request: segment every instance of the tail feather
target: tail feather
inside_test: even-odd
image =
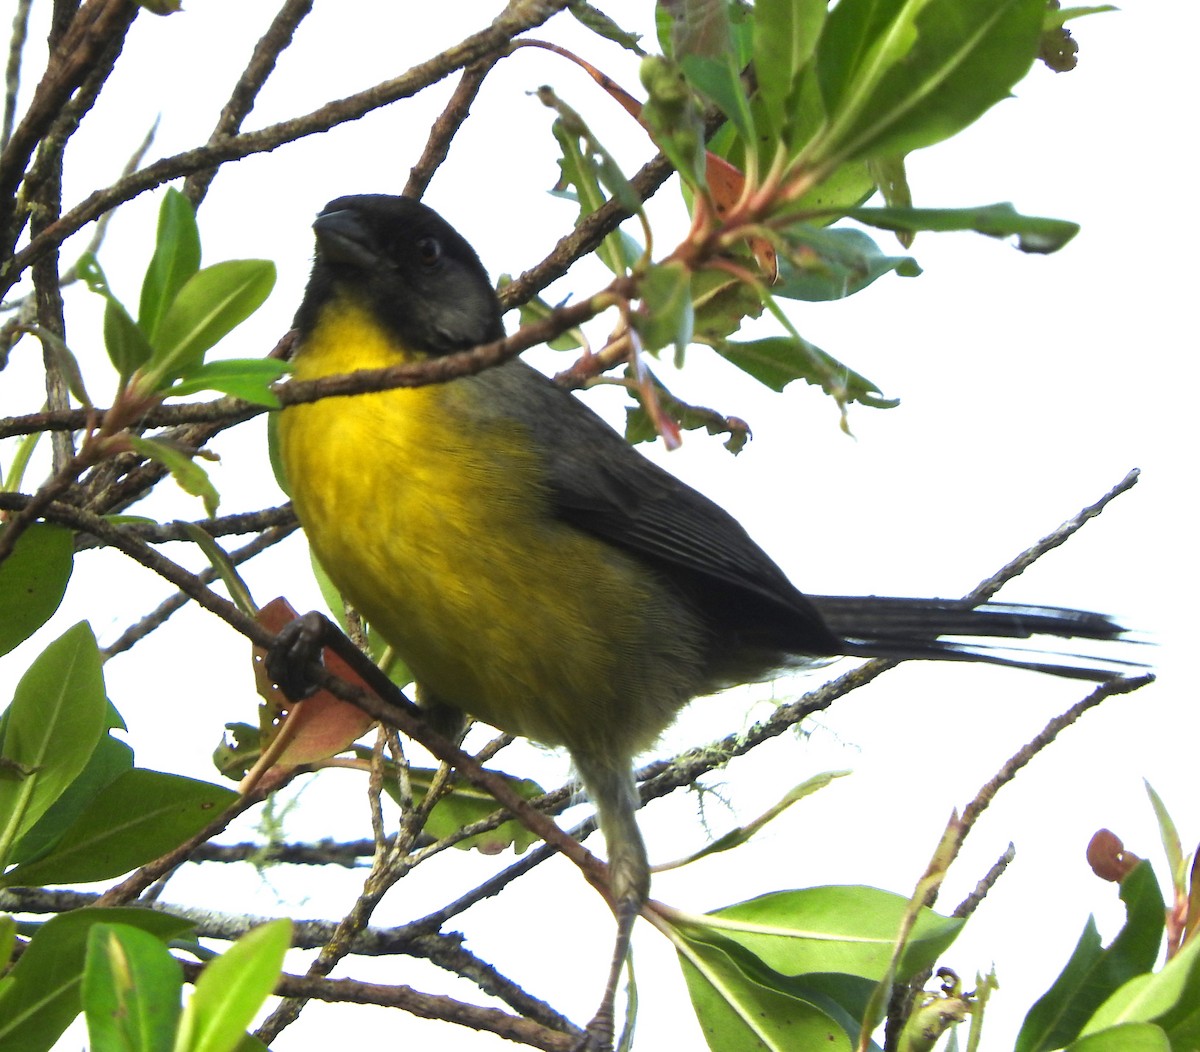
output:
[[[961,642],[951,637],[1000,640],[1025,639],[1040,635],[1115,642],[1126,638],[1126,629],[1107,615],[1065,608],[988,602],[974,607],[960,600],[841,596],[809,596],[833,632],[845,642],[843,653],[850,656],[983,662],[1038,671],[1071,678],[1102,681],[1143,666],[1136,662],[1041,650],[1023,650],[979,642]]]

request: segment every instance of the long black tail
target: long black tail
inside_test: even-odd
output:
[[[1039,635],[1105,641],[1122,640],[1127,630],[1106,615],[1074,609],[988,602],[973,608],[959,600],[809,595],[833,633],[844,639],[846,656],[973,661],[1028,669],[1073,678],[1102,682],[1142,666],[1136,662],[1041,650],[1014,653],[1012,648],[977,642],[961,642],[952,637],[979,639],[1026,639]]]

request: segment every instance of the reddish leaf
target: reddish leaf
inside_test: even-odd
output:
[[[259,693],[272,708],[287,718],[278,730],[291,738],[277,762],[276,767],[294,767],[324,759],[343,751],[366,732],[374,722],[371,715],[321,689],[300,703],[293,703],[267,678],[264,650],[254,646],[253,657]],[[275,633],[298,616],[286,599],[279,597],[259,609],[258,622]],[[344,660],[329,648],[324,648],[323,659],[327,670],[342,679],[368,689],[365,683]]]

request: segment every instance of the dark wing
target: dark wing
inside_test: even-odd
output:
[[[715,605],[733,600],[742,619],[779,621],[779,631],[797,650],[801,640],[810,640],[811,653],[835,654],[837,645],[815,608],[729,513],[634,450],[617,432],[581,402],[521,362],[482,375],[507,389],[502,395],[532,410],[533,437],[544,457],[549,496],[556,514],[573,526],[639,558],[677,582],[687,582],[706,616],[713,616]]]

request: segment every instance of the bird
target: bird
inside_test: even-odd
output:
[[[649,896],[650,866],[638,823],[633,765],[692,698],[840,656],[985,662],[1098,681],[1112,677],[1112,669],[1079,657],[995,648],[964,638],[1024,639],[1039,635],[1116,641],[1126,631],[1107,615],[1058,607],[902,597],[805,595],[727,511],[641,454],[581,400],[520,359],[447,382],[327,398],[283,407],[278,422],[279,451],[297,517],[321,566],[351,604],[406,663],[430,709],[470,715],[504,731],[565,749],[595,809],[607,848],[608,878],[619,933],[603,1007],[588,1029],[588,1048],[605,1048],[612,1039],[612,999],[633,924]],[[438,358],[504,338],[502,309],[487,272],[471,245],[442,216],[413,198],[368,194],[335,198],[316,217],[314,266],[295,318],[294,378],[301,381]]]

